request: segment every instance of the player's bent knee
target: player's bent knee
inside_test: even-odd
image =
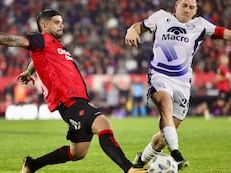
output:
[[[74,161],[81,160],[85,158],[86,154],[87,153],[71,153],[71,160]]]
[[[103,115],[98,116],[94,121],[92,125],[92,131],[94,134],[98,134],[100,131],[108,129],[112,129],[110,122],[108,120],[105,115],[101,114]]]
[[[76,143],[72,142],[70,144],[70,154],[72,158],[73,161],[77,160],[81,160],[82,159],[87,155],[90,144],[90,140],[89,142],[80,142]]]

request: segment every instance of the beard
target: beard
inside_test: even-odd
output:
[[[60,39],[63,35],[63,31],[61,32],[62,31],[58,32],[53,32],[52,34],[55,38]]]

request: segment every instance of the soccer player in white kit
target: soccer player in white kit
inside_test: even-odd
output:
[[[149,84],[150,86],[148,95],[156,105],[159,111],[160,115],[159,127],[161,131],[153,135],[150,143],[147,145],[142,153],[138,153],[137,157],[134,162],[136,167],[143,167],[154,155],[159,153],[166,145],[170,151],[172,157],[178,162],[178,169],[188,166],[188,161],[186,161],[179,150],[178,141],[177,129],[186,116],[188,109],[189,102],[192,73],[191,63],[194,56],[206,35],[216,39],[222,39],[231,40],[231,31],[225,28],[217,26],[209,22],[202,17],[194,17],[197,10],[197,0],[177,0],[175,4],[175,12],[171,13],[164,10],[160,10],[154,13],[142,22],[138,22],[132,25],[127,31],[125,38],[125,43],[130,46],[138,47],[140,40],[140,35],[144,32],[149,31],[154,33],[153,53],[154,55],[149,64]]]

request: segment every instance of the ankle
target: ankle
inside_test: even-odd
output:
[[[171,152],[171,156],[178,162],[185,160],[184,159],[180,151],[178,150],[172,150]]]

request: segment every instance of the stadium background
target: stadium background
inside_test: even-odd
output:
[[[66,28],[65,29],[65,34],[62,40],[64,44],[76,59],[80,69],[86,80],[90,95],[93,99],[95,104],[108,114],[118,117],[156,115],[155,107],[151,106],[146,106],[146,99],[147,83],[146,79],[147,65],[148,58],[152,55],[151,49],[153,36],[148,33],[142,36],[142,43],[138,49],[133,49],[127,48],[124,44],[124,36],[127,28],[133,23],[141,20],[160,8],[172,11],[174,0],[168,0],[76,0],[56,1],[34,0],[2,0],[0,3],[0,31],[15,34],[31,32],[36,30],[36,25],[35,16],[42,10],[48,8],[58,9],[64,15]],[[194,74],[193,82],[191,107],[189,113],[195,115],[206,115],[210,114],[215,116],[226,115],[231,115],[231,99],[225,101],[218,97],[218,91],[214,81],[219,63],[222,58],[230,60],[231,54],[231,42],[219,41],[214,41],[207,37],[201,49],[196,55],[193,62]],[[31,103],[39,106],[44,103],[42,93],[37,84],[25,86],[19,85],[16,80],[18,74],[26,68],[29,62],[29,56],[28,51],[17,48],[8,48],[0,45],[0,114],[3,118],[7,107],[12,104],[17,105],[22,105]],[[199,9],[198,14],[204,17],[213,23],[231,28],[231,1],[223,0],[204,0],[199,2]],[[230,61],[227,67],[231,67]],[[141,109],[136,109],[138,105]]]

